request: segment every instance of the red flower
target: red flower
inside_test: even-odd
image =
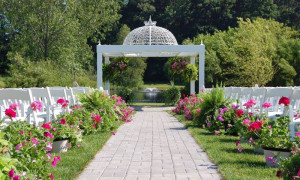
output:
[[[248,131],[252,131],[260,129],[263,123],[262,121],[258,121],[254,122],[249,126]]]
[[[46,137],[53,138],[53,135],[49,132],[44,132],[44,136]]]
[[[13,180],[19,180],[19,176],[17,175],[15,176],[14,176]]]
[[[244,112],[242,109],[238,109],[240,110],[237,110],[236,114],[239,116],[241,116],[245,113]]]
[[[14,110],[10,109],[6,109],[5,112],[5,114],[11,118],[17,117],[16,116],[16,112]]]
[[[46,123],[41,126],[42,128],[50,130],[51,129],[50,122],[48,123]]]
[[[281,104],[285,104],[283,105],[287,106],[291,103],[290,102],[289,98],[285,97],[281,97],[279,101],[279,105]]]
[[[66,101],[63,99],[58,99],[57,102],[57,104],[62,104]]]
[[[62,124],[66,124],[66,120],[65,119],[61,119],[60,122]]]
[[[96,124],[95,124],[91,127],[95,128],[96,126]]]
[[[99,123],[101,121],[101,117],[99,115],[95,115],[94,117],[93,115],[93,121],[97,123]]]
[[[14,174],[14,169],[11,170],[11,172],[10,170],[8,174],[10,178],[13,178]]]
[[[283,172],[280,170],[278,170],[276,174],[276,175],[278,178],[282,178],[283,176]]]

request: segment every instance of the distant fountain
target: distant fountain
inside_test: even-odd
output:
[[[134,101],[143,102],[161,102],[162,100],[162,92],[155,87],[148,87],[143,90],[137,91],[134,93]]]

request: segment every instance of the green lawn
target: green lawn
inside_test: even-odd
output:
[[[265,162],[264,155],[258,154],[253,152],[253,148],[247,143],[242,143],[241,141],[240,145],[243,149],[242,153],[238,152],[237,148],[235,144],[239,137],[227,135],[213,135],[209,133],[206,129],[199,128],[189,121],[185,121],[183,115],[176,115],[170,111],[167,111],[173,115],[181,121],[187,128],[195,139],[200,145],[207,153],[211,160],[218,165],[219,172],[221,173],[224,179],[233,180],[279,180],[276,176],[276,168],[272,168],[266,167]]]
[[[83,141],[80,143],[81,147],[80,148],[76,147],[73,148],[64,153],[60,153],[58,154],[61,158],[61,160],[54,169],[53,172],[54,179],[67,180],[71,180],[76,178],[86,166],[90,160],[94,158],[95,154],[101,149],[106,142],[111,136],[111,132],[100,132],[100,133],[89,135],[83,137]]]

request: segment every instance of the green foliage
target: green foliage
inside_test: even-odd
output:
[[[122,45],[126,36],[130,33],[130,29],[125,23],[120,29],[120,30],[117,35],[117,39],[115,43],[116,44],[118,45]]]
[[[226,98],[225,97],[225,90],[221,87],[216,86],[218,87],[212,89],[211,92],[205,93],[202,97],[203,101],[196,109],[200,108],[201,110],[200,115],[194,118],[198,120],[200,125],[206,124],[208,122],[212,123],[212,125],[207,128],[212,132],[216,131],[214,130],[219,130],[223,125],[217,118],[220,108],[224,108],[229,106],[230,102],[230,100]]]
[[[126,70],[128,63],[129,60],[125,57],[114,58],[109,64],[104,64],[103,69],[104,78],[103,76],[104,81],[113,81],[117,76],[121,74]]]
[[[280,161],[280,165],[279,169],[277,173],[278,176],[278,174],[282,175],[284,180],[288,180],[300,177],[299,173],[298,175],[300,164],[300,149],[299,147],[295,147],[291,157],[287,159],[283,159]]]
[[[123,89],[122,87],[118,94],[120,97],[123,97],[121,98],[127,102],[131,102],[129,101],[133,100],[133,94],[134,96],[132,89],[128,88],[129,87],[124,87]]]
[[[164,103],[167,105],[173,105],[180,99],[181,95],[179,90],[175,87],[173,83],[172,82],[172,87],[164,91],[163,92]]]
[[[0,150],[2,153],[0,155],[0,179],[3,180],[7,178],[8,178],[8,172],[12,169],[16,169],[15,166],[18,162],[16,159],[12,159],[8,153],[7,153],[9,149],[12,146],[10,142],[4,139],[5,133],[1,132],[0,135]]]
[[[277,119],[274,121],[267,121],[267,122],[263,124],[261,131],[260,138],[258,142],[263,148],[269,148],[284,149],[289,150],[292,148],[293,144],[290,140],[289,131],[289,125],[290,121],[289,117],[284,117]]]
[[[147,65],[145,62],[145,58],[128,58],[129,61],[125,70],[121,73],[116,75],[116,76],[113,81],[112,81],[114,85],[120,86],[121,89],[125,87],[127,88],[136,89],[141,86],[143,85],[143,76]]]
[[[170,79],[174,81],[175,79],[178,80],[186,82],[190,82],[192,80],[197,80],[198,78],[198,70],[196,65],[189,64],[187,59],[186,58],[174,57],[172,58],[170,58],[165,65],[165,67],[168,71],[168,73],[170,77]]]
[[[299,33],[284,25],[273,20],[269,20],[258,18],[252,21],[249,19],[244,20],[240,19],[238,22],[238,27],[232,29],[232,28],[225,32],[218,32],[213,35],[199,35],[192,40],[196,44],[200,44],[202,39],[206,46],[206,85],[211,86],[214,84],[222,82],[227,86],[255,86],[253,84],[276,86],[298,85],[294,83],[299,81],[296,75],[295,69],[298,69],[299,49],[299,40],[297,36]]]
[[[50,61],[45,61],[33,62],[27,59],[25,59],[18,54],[12,55],[10,55],[11,63],[10,68],[8,72],[10,76],[6,81],[8,87],[34,87],[57,86],[73,86],[74,79],[72,71],[65,66],[56,64]],[[89,86],[94,87],[96,86],[96,82],[95,78],[91,77],[92,75],[84,70],[81,70],[77,72],[78,79],[77,77],[77,83],[82,86]]]

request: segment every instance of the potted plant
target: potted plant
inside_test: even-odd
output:
[[[288,158],[291,154],[291,150],[293,146],[293,144],[299,144],[299,142],[295,141],[296,142],[292,142],[289,133],[289,125],[290,119],[286,116],[279,118],[275,121],[268,121],[262,125],[261,130],[260,138],[259,138],[258,142],[262,147],[264,149],[264,153],[266,158],[266,162],[268,166],[274,167],[278,167],[278,163],[280,162],[280,158]]]
[[[279,178],[283,178],[284,180],[295,179],[300,179],[300,147],[295,145],[292,149],[292,154],[290,158],[288,159],[284,159],[280,162],[278,172],[277,170],[276,176]],[[296,141],[300,142],[300,133],[296,133]]]

